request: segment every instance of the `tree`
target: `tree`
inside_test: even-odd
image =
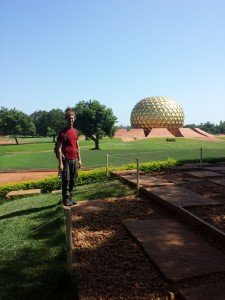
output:
[[[48,123],[47,111],[42,111],[41,110],[33,112],[30,116],[32,119],[36,127],[36,132],[38,136],[46,136],[47,134],[47,127],[49,126]]]
[[[74,108],[76,116],[75,127],[83,133],[87,139],[90,139],[94,141],[95,145],[94,149],[99,150],[99,140],[106,136],[113,137],[116,129],[114,125],[117,119],[113,114],[112,109],[108,108],[104,105],[102,105],[96,100],[91,100],[87,101],[80,101]]]
[[[187,124],[183,127],[186,128],[196,128],[199,126],[197,125],[193,123],[194,124]]]
[[[37,134],[41,136],[49,136],[50,131],[53,138],[53,143],[55,140],[56,133],[58,133],[61,128],[65,126],[65,117],[64,112],[60,109],[53,109],[48,112],[46,111],[35,111],[35,112],[31,114],[31,116],[36,126]]]
[[[218,126],[208,121],[209,122],[203,123],[205,124],[201,123],[199,126],[199,128],[209,133],[214,134],[218,134],[219,132]]]
[[[220,134],[225,134],[225,121],[220,121],[219,125],[218,126],[218,127]]]
[[[0,134],[3,135],[10,135],[14,137],[17,145],[18,143],[18,138],[17,140],[18,135],[35,135],[36,131],[36,129],[31,117],[22,112],[15,109],[9,109],[2,107],[1,106],[0,113]]]

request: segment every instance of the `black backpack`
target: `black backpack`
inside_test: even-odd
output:
[[[54,149],[53,150],[56,158],[58,159],[57,145],[57,140],[54,145]]]

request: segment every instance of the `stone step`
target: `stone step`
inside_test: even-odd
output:
[[[225,166],[214,166],[210,167],[206,167],[205,170],[215,172],[225,172]]]
[[[139,185],[142,186],[172,186],[175,184],[167,182],[166,182],[159,179],[158,178],[147,175],[140,175],[139,178]],[[130,182],[134,184],[137,184],[137,177],[133,175],[120,175],[121,178]]]
[[[41,189],[32,189],[28,190],[24,190],[12,191],[6,194],[6,198],[11,199],[15,197],[31,196],[41,194]]]
[[[219,185],[225,186],[225,178],[216,178],[214,179],[208,179],[209,182],[215,183]]]
[[[221,177],[225,175],[218,173],[210,171],[194,171],[192,172],[186,172],[182,175],[185,176],[183,177],[188,176],[196,178],[204,178],[217,177]]]
[[[55,190],[51,191],[51,194],[58,194],[62,192],[61,190]]]
[[[160,219],[156,220],[134,220],[128,220],[124,221],[124,224],[133,237],[139,242],[146,253],[156,265],[162,273],[166,279],[172,282],[177,282],[195,277],[216,273],[225,272],[225,255],[208,243],[196,236],[196,234],[176,221],[171,219]]]
[[[73,213],[80,215],[90,213],[97,213],[102,211],[106,209],[106,207],[103,199],[95,199],[97,200],[93,200],[79,201],[75,206],[71,207]]]
[[[158,200],[163,204],[175,210],[178,207],[201,206],[210,205],[217,205],[222,204],[217,200],[212,199],[203,196],[181,187],[175,186],[163,186],[163,188],[161,187],[147,187],[141,188],[141,191],[150,196]]]

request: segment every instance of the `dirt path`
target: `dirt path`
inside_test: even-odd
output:
[[[24,181],[36,180],[54,176],[57,176],[57,170],[53,170],[51,171],[21,171],[10,173],[8,172],[4,173],[0,173],[0,185],[2,185],[10,183],[14,183]]]

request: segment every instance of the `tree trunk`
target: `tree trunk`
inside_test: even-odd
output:
[[[19,144],[18,140],[16,136],[14,136],[16,143],[17,146]]]
[[[90,139],[94,141],[95,145],[95,149],[94,147],[93,150],[100,150],[99,145],[99,137],[89,136]]]
[[[99,145],[99,139],[97,137],[95,140],[95,148],[96,150],[100,150]]]

